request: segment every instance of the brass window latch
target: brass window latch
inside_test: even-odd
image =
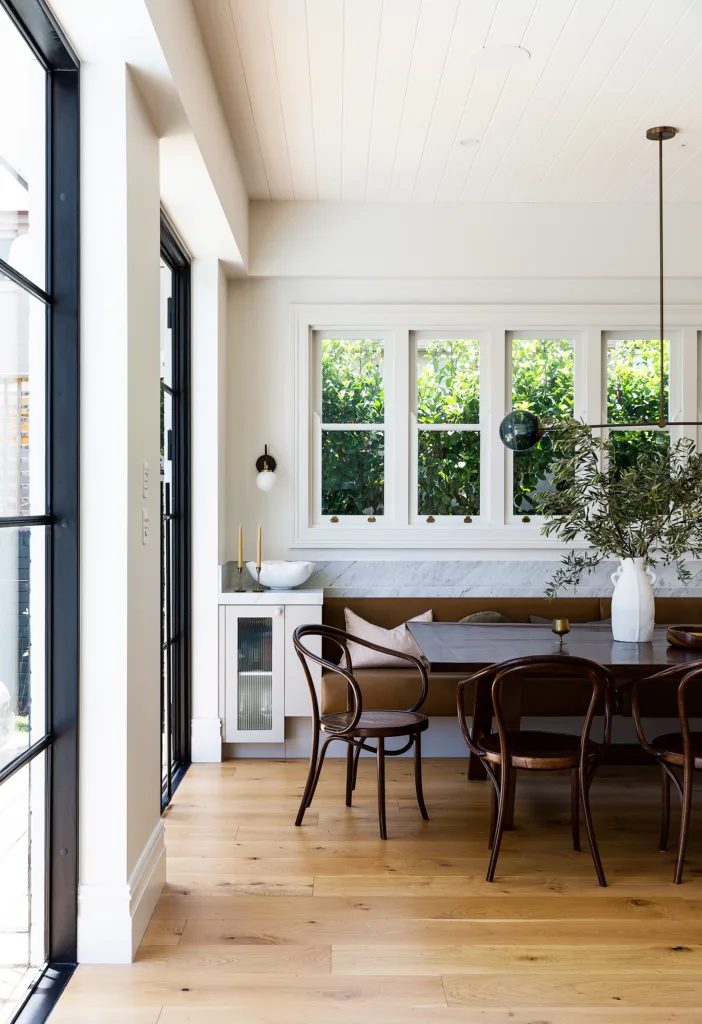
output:
[[[376,521],[376,517],[372,516],[370,516],[367,521],[371,523],[377,522]]]
[[[432,515],[429,515],[426,520],[427,523],[435,523],[436,520],[435,519]]]
[[[465,516],[464,521],[464,523],[469,524],[473,521],[471,516]]]
[[[336,516],[332,516],[330,522],[333,523],[338,523],[339,521],[338,517]]]

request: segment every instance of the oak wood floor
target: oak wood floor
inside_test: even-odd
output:
[[[599,888],[587,847],[578,855],[570,847],[568,777],[520,775],[515,832],[506,834],[494,885],[485,884],[489,792],[486,784],[466,782],[464,761],[425,761],[425,796],[431,820],[423,823],[415,803],[410,761],[388,764],[388,842],[377,837],[374,763],[362,759],[353,809],[344,806],[344,762],[327,762],[315,801],[300,830],[293,823],[307,771],[304,762],[255,761],[193,766],[166,815],[169,880],[132,966],[80,966],[52,1018],[52,1024],[470,1024],[702,1023],[702,806],[694,822],[684,884],[672,885],[674,852],[657,852],[659,777],[653,768],[602,771],[593,785],[593,811],[609,887]],[[670,836],[677,835],[677,807]]]

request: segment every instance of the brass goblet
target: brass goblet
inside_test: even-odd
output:
[[[560,644],[560,651],[563,647],[563,636],[570,632],[570,626],[568,618],[554,618],[552,622],[552,632],[559,636]]]

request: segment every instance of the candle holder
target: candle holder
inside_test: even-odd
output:
[[[252,591],[257,593],[264,592],[265,588],[261,585],[260,580],[261,566],[259,563],[256,567],[257,578]]]
[[[245,592],[245,588],[243,586],[243,565],[241,566],[237,566],[238,578],[238,586],[236,587],[234,592],[239,593]]]
[[[570,632],[570,626],[568,618],[554,618],[552,625],[552,632],[559,636],[559,650],[563,651],[563,637]]]

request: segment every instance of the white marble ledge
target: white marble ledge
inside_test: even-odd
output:
[[[302,588],[323,588],[327,597],[470,597],[479,598],[542,597],[559,563],[553,560],[467,560],[445,561],[356,560],[319,562],[309,581]],[[690,561],[688,565],[693,577],[687,585],[680,582],[673,567],[658,567],[654,593],[660,597],[675,597],[702,598],[702,562]],[[613,590],[610,575],[617,567],[616,561],[601,564],[592,574],[585,574],[580,587],[561,590],[562,596],[592,597],[611,597]]]

